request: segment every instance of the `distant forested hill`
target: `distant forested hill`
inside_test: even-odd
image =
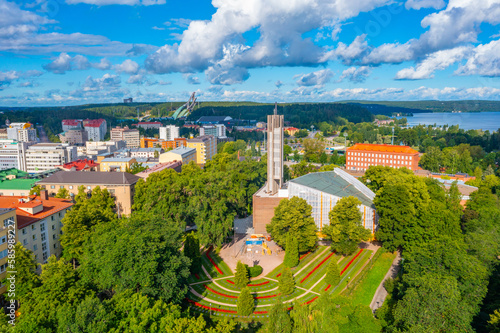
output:
[[[278,114],[285,114],[285,120],[290,122],[293,126],[300,127],[307,127],[325,121],[335,121],[342,118],[354,123],[365,122],[369,122],[373,120],[373,115],[365,108],[357,105],[334,103],[311,104],[307,103],[295,103],[291,104],[278,105]],[[200,108],[195,110],[189,117],[188,120],[196,120],[203,116],[220,116],[225,115],[237,119],[254,119],[258,121],[267,121],[266,116],[272,114],[274,109],[274,105],[270,104],[240,105],[242,106],[204,106],[206,103],[201,103]]]

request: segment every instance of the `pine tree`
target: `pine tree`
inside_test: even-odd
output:
[[[245,265],[239,261],[238,261],[236,269],[235,278],[235,286],[240,289],[245,288],[247,285],[249,281],[248,275],[248,271]]]
[[[239,297],[237,301],[237,310],[238,314],[243,316],[247,316],[253,313],[254,305],[254,299],[250,292],[249,288],[245,286],[242,290]]]
[[[292,293],[293,293],[295,286],[295,281],[292,273],[290,269],[291,268],[284,268],[281,273],[281,275],[279,278],[279,287],[280,293],[284,296],[288,295]]]
[[[296,238],[288,234],[287,236],[284,261],[284,265],[289,268],[297,266],[299,262],[298,242]]]
[[[268,323],[266,327],[268,333],[277,333],[275,332],[284,333],[291,333],[293,330],[293,324],[287,308],[288,307],[287,303],[283,303],[282,299],[278,298],[276,303],[274,304],[269,313],[269,319]]]
[[[339,283],[340,279],[340,271],[335,257],[332,258],[334,259],[331,259],[327,269],[326,277],[325,278],[325,282],[333,286],[337,285]]]

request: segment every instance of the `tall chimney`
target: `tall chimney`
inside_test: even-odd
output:
[[[41,190],[40,193],[40,198],[43,200],[49,200],[48,191],[46,190]]]

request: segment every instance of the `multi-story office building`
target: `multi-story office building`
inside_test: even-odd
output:
[[[126,142],[126,147],[129,148],[138,148],[140,145],[140,139],[139,130],[135,129],[131,129],[127,126],[123,127],[125,128],[117,127],[113,128],[111,131],[111,140],[114,141],[119,141],[121,140]]]
[[[5,209],[0,209],[0,218],[4,221],[0,226],[5,229],[0,229],[0,244],[3,240],[2,235],[10,224],[15,224],[16,228],[16,240],[29,250],[33,251],[36,262],[42,264],[46,263],[50,255],[59,257],[61,253],[60,238],[62,225],[61,221],[69,208],[73,205],[70,200],[54,198],[49,198],[47,191],[42,191],[39,196],[0,196],[0,207]],[[0,253],[0,273],[4,262],[4,251]],[[3,243],[0,247],[0,251],[2,251]]]
[[[90,172],[68,171],[61,171],[39,181],[37,184],[43,187],[48,191],[50,195],[55,195],[61,187],[68,189],[71,195],[78,195],[78,186],[84,186],[87,192],[91,192],[94,188],[98,186],[102,189],[107,189],[115,199],[116,203],[116,210],[118,214],[131,214],[135,185],[140,178],[134,175],[124,172]]]
[[[192,161],[196,163],[197,152],[195,148],[180,147],[167,152],[160,155],[159,160],[160,163],[166,163],[178,161],[182,162],[183,165],[185,165]]]
[[[30,123],[10,123],[9,127],[7,130],[7,136],[9,140],[16,140],[20,142],[37,142],[36,128],[35,130]]]
[[[418,169],[419,157],[419,152],[407,146],[402,146],[382,144],[355,144],[354,146],[347,148],[346,155],[346,169],[351,170],[366,170],[371,166],[378,166],[376,165],[387,166],[397,168],[405,167],[413,171]]]
[[[4,129],[0,129],[0,140],[8,140],[8,135],[7,130],[5,127]]]
[[[97,155],[105,153],[110,153],[122,149],[126,147],[126,142],[121,140],[117,141],[87,141],[86,144],[85,154],[89,156]]]
[[[200,136],[211,135],[215,136],[217,138],[225,138],[226,136],[226,127],[222,124],[216,124],[214,125],[205,125],[199,128]]]
[[[140,127],[146,129],[157,129],[161,128],[161,122],[139,122],[137,125],[137,127]]]
[[[66,120],[62,120],[62,128],[63,132],[67,131],[74,128],[82,128],[82,120],[76,119],[64,119]]]
[[[83,125],[88,135],[88,140],[96,141],[100,141],[104,140],[107,130],[107,125],[106,120],[102,119],[85,119],[87,120],[83,120]]]
[[[203,165],[214,156],[217,152],[217,142],[214,136],[209,135],[207,136],[202,136],[187,140],[187,147],[196,149],[196,163],[199,165]]]
[[[33,142],[29,143],[25,142],[19,142],[12,140],[0,140],[0,170],[15,168],[20,169],[18,170],[26,171],[26,158],[25,153],[29,146],[33,144]]]
[[[164,127],[160,127],[159,132],[159,137],[161,140],[172,141],[180,137],[179,132],[179,127],[172,125],[168,125]]]
[[[86,143],[88,139],[88,133],[85,129],[79,128],[74,128],[66,131],[58,135],[62,143],[67,143],[71,145],[82,145]]]
[[[50,170],[56,169],[58,165],[62,165],[77,159],[77,151],[76,147],[60,143],[41,143],[30,146],[26,151],[26,171],[30,173],[38,173]]]

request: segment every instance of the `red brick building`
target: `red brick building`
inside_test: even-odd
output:
[[[408,146],[402,146],[382,144],[355,144],[354,146],[347,148],[346,155],[346,170],[365,170],[372,166],[387,166],[396,168],[405,167],[413,171],[418,169],[419,155],[418,151],[415,150]]]

